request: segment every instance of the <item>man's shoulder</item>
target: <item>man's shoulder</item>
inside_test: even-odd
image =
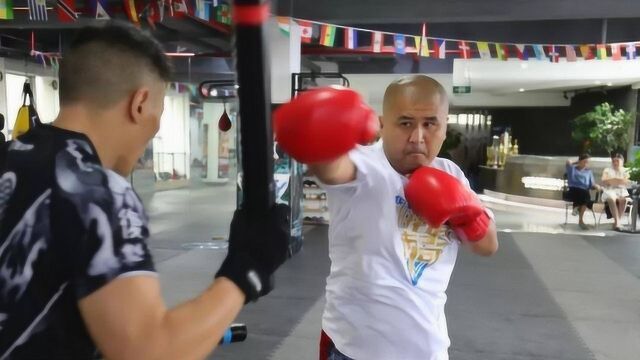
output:
[[[78,210],[81,215],[87,213],[89,207],[96,206],[108,213],[125,207],[133,209],[141,215],[144,214],[141,203],[130,184],[124,177],[102,166],[94,149],[88,141],[76,138],[64,139],[64,145],[57,153],[55,157],[55,177],[56,187],[60,196],[70,201]]]
[[[458,178],[466,178],[463,171],[457,164],[450,160],[444,158],[436,157],[431,164],[432,167],[442,170]]]

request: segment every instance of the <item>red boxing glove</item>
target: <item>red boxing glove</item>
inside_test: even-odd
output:
[[[342,87],[327,87],[307,91],[275,110],[273,117],[274,132],[279,145],[291,156],[297,160],[306,163],[314,163],[332,160],[346,153],[358,144],[365,144],[373,140],[378,131],[379,123],[374,111],[364,104],[359,94],[352,90]]]
[[[462,184],[458,179],[443,171],[434,168],[423,166],[415,171],[410,177],[404,190],[407,201],[413,212],[419,216],[432,227],[436,228],[447,222],[461,239],[473,242],[481,240],[486,235],[491,221],[484,208],[473,193]]]

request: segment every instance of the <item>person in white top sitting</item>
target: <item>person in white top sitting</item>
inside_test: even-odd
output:
[[[449,105],[446,90],[435,80],[422,74],[402,77],[388,86],[384,96],[383,115],[380,119],[382,141],[370,146],[359,146],[371,139],[371,125],[378,126],[374,113],[367,113],[349,89],[326,89],[302,95],[274,113],[274,129],[281,144],[291,156],[307,164],[326,189],[330,208],[329,249],[331,272],[327,279],[325,307],[322,322],[320,360],[376,359],[385,360],[448,360],[449,339],[445,314],[446,291],[460,246],[487,257],[497,252],[498,244],[493,215],[485,209],[471,190],[462,170],[451,161],[437,157],[445,138]]]
[[[613,226],[614,230],[619,230],[619,225],[621,217],[623,216],[626,204],[626,199],[629,195],[627,188],[630,184],[629,173],[623,166],[624,160],[623,154],[617,153],[612,156],[612,167],[607,168],[603,171],[602,178],[603,188],[602,199],[607,202],[614,220]]]

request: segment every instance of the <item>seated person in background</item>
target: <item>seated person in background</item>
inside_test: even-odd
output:
[[[571,162],[571,160],[567,160],[566,168],[569,190],[569,199],[573,202],[574,212],[577,210],[579,214],[579,227],[585,230],[589,228],[584,222],[583,216],[587,208],[592,209],[593,202],[590,195],[589,190],[594,189],[600,190],[600,186],[595,183],[593,172],[588,167],[590,156],[587,154],[581,154],[577,162]]]
[[[624,159],[623,154],[617,153],[612,156],[612,167],[604,169],[602,176],[602,181],[604,189],[602,196],[603,201],[606,201],[608,205],[614,220],[613,228],[618,231],[620,218],[624,215],[624,211],[626,204],[626,198],[629,194],[627,188],[630,183],[629,178],[629,172],[623,167]]]

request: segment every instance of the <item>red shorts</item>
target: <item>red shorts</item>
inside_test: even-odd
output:
[[[319,360],[327,360],[329,357],[329,353],[330,351],[334,346],[333,342],[323,330],[321,332],[319,346]]]

